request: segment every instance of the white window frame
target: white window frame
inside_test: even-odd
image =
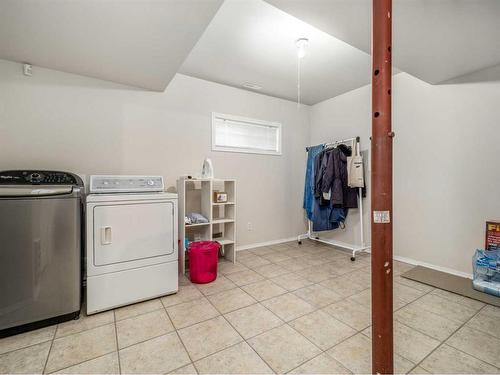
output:
[[[212,151],[223,152],[247,153],[254,154],[273,155],[278,156],[282,155],[282,125],[281,123],[262,120],[227,114],[212,112]],[[219,146],[216,145],[216,119],[220,119],[246,123],[250,125],[261,125],[276,128],[278,141],[277,147],[277,151],[269,150],[262,150],[250,148]]]

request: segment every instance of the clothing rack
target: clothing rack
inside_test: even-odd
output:
[[[359,135],[358,137],[355,137],[337,141],[310,146],[306,147],[306,152],[309,151],[309,148],[321,145],[323,145],[325,148],[335,146],[340,144],[344,144],[350,142],[352,142],[356,141],[359,145],[360,139]]]
[[[356,253],[368,250],[371,246],[366,246],[364,238],[363,210],[362,195],[362,188],[359,188],[358,195],[359,221],[360,229],[360,245],[352,244],[337,240],[321,238],[314,233],[312,229],[312,223],[308,218],[308,229],[307,233],[299,235],[297,239],[299,246],[302,242],[302,239],[308,239],[348,250],[352,252],[351,261],[355,261],[356,257]],[[358,146],[353,148],[353,150],[359,150],[360,136],[322,144],[325,148],[332,147],[341,144],[351,143],[352,146]],[[309,147],[313,147],[315,146],[306,147],[306,151],[309,151]]]

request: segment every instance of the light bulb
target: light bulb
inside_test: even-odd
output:
[[[301,59],[305,56],[306,52],[306,48],[309,42],[310,41],[306,38],[300,38],[296,40],[297,54],[299,59]]]

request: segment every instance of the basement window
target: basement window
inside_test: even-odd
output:
[[[212,151],[232,152],[249,153],[275,155],[281,155],[281,124],[279,123],[236,116],[217,113],[212,113]]]

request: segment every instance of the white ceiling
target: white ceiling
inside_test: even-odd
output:
[[[20,62],[28,62],[32,64],[53,69],[107,80],[153,90],[163,91],[203,32],[218,9],[223,0],[55,0],[48,1],[27,0],[0,0],[0,58]]]
[[[500,63],[500,0],[393,0],[393,63],[400,69],[430,83],[438,83],[495,65]],[[371,0],[266,0],[267,2],[300,19],[368,53],[370,52],[371,34]]]
[[[259,92],[291,100],[297,100],[297,60],[295,40],[301,36],[311,39],[306,56],[302,61],[301,80],[302,103],[313,104],[370,83],[370,56],[371,0],[225,0],[157,0],[0,0],[0,58],[102,79],[162,92],[177,72],[241,88],[246,82],[263,86]],[[500,0],[393,0],[394,64],[400,69],[431,83],[458,82],[499,76],[500,52]]]
[[[370,83],[370,55],[343,42],[297,19],[261,0],[226,0],[180,69],[181,73],[241,88],[247,82],[262,86],[262,93],[297,101],[297,49],[294,42],[301,37],[307,37],[310,41],[305,58],[301,61],[301,102],[308,104],[313,104]]]

